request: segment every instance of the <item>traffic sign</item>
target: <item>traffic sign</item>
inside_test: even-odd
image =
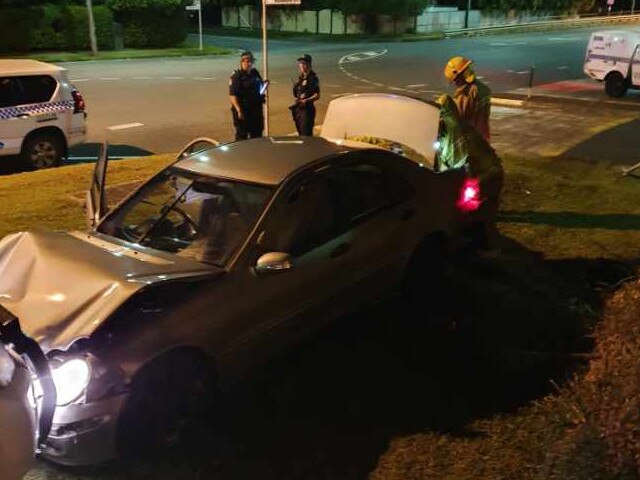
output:
[[[193,4],[185,7],[186,10],[200,10],[201,7],[200,0],[194,0]]]
[[[266,0],[266,5],[301,5],[301,0]]]

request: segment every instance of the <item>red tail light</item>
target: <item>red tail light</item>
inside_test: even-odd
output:
[[[472,178],[466,178],[463,184],[457,204],[456,204],[459,209],[465,212],[474,211],[478,209],[482,201],[480,187],[478,179]]]
[[[74,103],[74,113],[81,113],[85,111],[85,102],[83,96],[76,90],[72,90],[71,93]]]

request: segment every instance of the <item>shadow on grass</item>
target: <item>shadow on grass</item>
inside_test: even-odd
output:
[[[620,230],[636,230],[640,229],[640,216],[627,214],[596,214],[592,215],[580,213],[566,212],[512,211],[514,212],[504,211],[499,214],[498,221],[509,223],[525,223],[539,225],[546,225],[564,228],[581,228],[585,229],[590,228]]]
[[[589,333],[603,302],[599,290],[628,276],[633,266],[608,260],[545,261],[542,257],[503,237],[500,258],[489,261],[458,257],[451,265],[447,283],[448,299],[409,306],[397,299],[382,303],[340,320],[256,368],[250,376],[227,392],[218,411],[222,420],[215,432],[194,436],[192,443],[159,458],[115,465],[83,473],[48,469],[60,476],[30,477],[54,479],[96,478],[175,479],[364,479],[376,466],[377,461],[394,437],[432,431],[465,435],[465,425],[475,419],[512,411],[550,391],[550,378],[562,384],[585,360],[573,354],[591,351]]]

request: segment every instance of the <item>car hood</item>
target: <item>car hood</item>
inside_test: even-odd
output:
[[[222,269],[172,255],[116,243],[114,239],[79,232],[61,233],[42,233],[22,232],[5,237],[0,243],[0,303],[18,317],[23,332],[38,342],[45,352],[54,349],[66,349],[76,340],[90,335],[126,300],[138,291],[148,285],[181,277],[206,276],[220,273]]]

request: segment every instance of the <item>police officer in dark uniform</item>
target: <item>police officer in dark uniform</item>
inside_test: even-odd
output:
[[[236,141],[251,138],[261,137],[264,129],[264,122],[263,107],[268,80],[263,81],[259,71],[253,67],[255,59],[251,52],[246,51],[241,54],[240,61],[240,68],[233,72],[229,81],[229,92],[233,122],[236,132],[235,136]]]
[[[314,104],[320,97],[320,89],[318,77],[311,67],[312,63],[312,59],[310,55],[306,54],[297,59],[300,72],[297,82],[293,85],[293,94],[295,98],[295,104],[289,107],[291,109],[292,115],[298,134],[302,136],[312,136],[316,113],[316,109]]]

